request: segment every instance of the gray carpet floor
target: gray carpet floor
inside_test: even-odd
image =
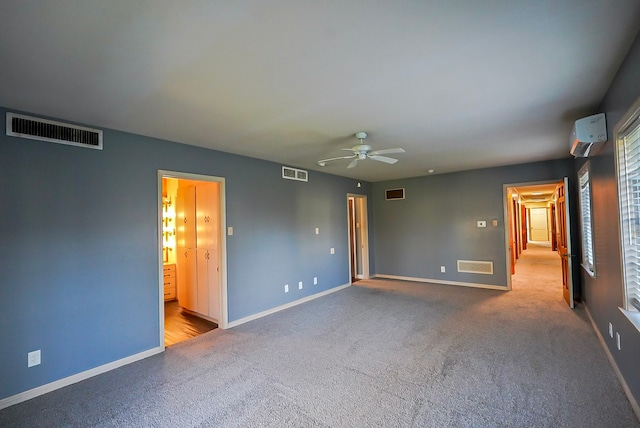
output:
[[[0,427],[98,426],[115,427],[640,427],[582,307],[570,310],[562,299],[558,258],[549,249],[533,245],[519,261],[511,292],[375,279],[358,282],[352,287],[226,331],[218,329],[171,347],[166,352],[0,411]]]

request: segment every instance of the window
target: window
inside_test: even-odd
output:
[[[588,162],[578,171],[578,176],[580,188],[579,197],[581,225],[582,227],[582,266],[591,276],[595,276],[595,269],[593,245],[591,206],[590,178],[589,171],[589,164]]]
[[[623,306],[626,310],[635,312],[640,311],[640,116],[640,104],[637,103],[626,118],[616,129],[616,150],[618,181],[620,221],[623,272],[625,302]]]

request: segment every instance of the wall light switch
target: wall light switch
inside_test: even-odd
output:
[[[289,291],[289,287],[287,283],[286,285],[285,283],[284,288],[285,293],[288,293]]]
[[[482,228],[486,227],[486,221],[479,221],[481,220],[477,221],[477,226],[478,228]]]
[[[335,254],[335,248],[330,248],[330,254]]]
[[[233,235],[233,227],[229,226],[228,229],[228,235],[231,236]]]
[[[315,229],[315,234],[318,235],[319,233],[319,229],[317,226]]]
[[[498,221],[497,219],[493,219],[492,224],[495,227],[499,226],[498,225]]]
[[[298,286],[298,287],[301,291],[302,287],[303,289],[303,285],[302,281],[299,281]]]
[[[441,274],[442,273],[446,273],[446,269],[444,265],[440,267]]]
[[[318,284],[318,280],[317,277],[314,277],[313,282],[314,285],[317,285]]]
[[[41,350],[37,350],[28,353],[28,367],[31,367],[36,366],[41,364]]]

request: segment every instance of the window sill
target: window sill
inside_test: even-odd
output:
[[[629,311],[622,308],[619,308],[620,310],[629,320],[636,328],[640,333],[640,312],[634,311]]]
[[[588,273],[590,277],[594,278],[596,277],[595,272],[596,271],[592,271],[589,267],[584,264],[581,264],[582,268]]]

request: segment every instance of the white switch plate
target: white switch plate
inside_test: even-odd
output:
[[[302,281],[299,281],[298,286],[298,287],[301,291],[302,287],[303,289],[303,285]]]
[[[446,271],[446,270],[445,266],[441,266],[440,269],[441,273],[445,273]]]
[[[228,227],[228,235],[231,236],[233,235],[233,227],[229,226],[231,227]]]
[[[284,288],[285,293],[288,293],[289,291],[289,287],[287,283],[286,285],[285,283]]]
[[[28,353],[28,367],[31,367],[36,366],[41,364],[41,350],[37,350]]]
[[[617,349],[620,350],[621,350],[621,337],[619,333],[616,333],[616,341]]]
[[[319,229],[317,226],[315,229],[315,234],[318,235],[319,233]]]
[[[335,248],[330,248],[330,254],[335,254]]]
[[[317,285],[318,281],[317,277],[314,277],[313,282],[314,285]]]
[[[486,221],[479,221],[481,220],[477,221],[477,226],[478,228],[482,228],[486,227]]]
[[[609,334],[612,339],[614,336],[613,328],[612,323],[609,323]]]

